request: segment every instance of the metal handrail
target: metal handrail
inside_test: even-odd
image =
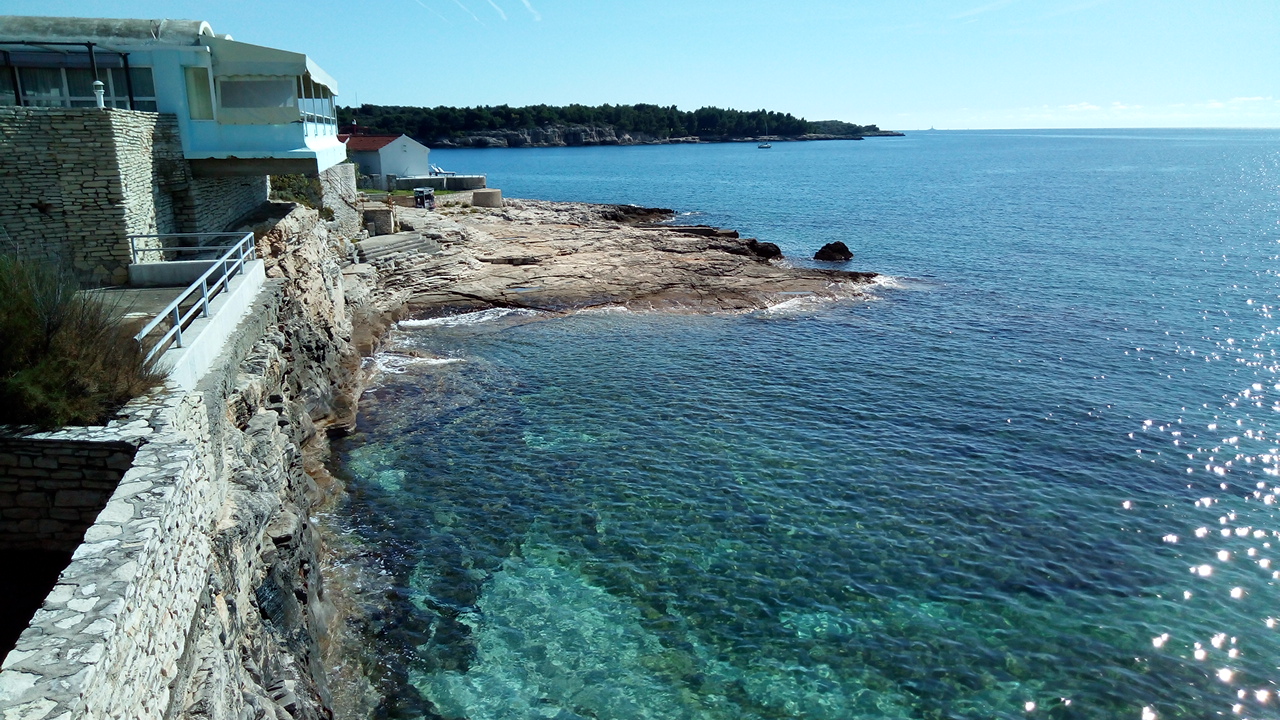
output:
[[[174,233],[129,235],[128,239],[130,243],[131,261],[136,264],[142,262],[138,257],[143,253],[155,252],[159,253],[172,252],[193,252],[225,249],[233,246],[223,245],[215,246],[201,245],[166,247],[162,244],[166,238],[242,238],[243,233],[229,232],[222,233]],[[147,239],[159,239],[161,243],[160,247],[138,247],[138,241]],[[164,261],[162,254],[160,262]]]
[[[147,336],[163,322],[172,320],[173,324],[146,353],[145,360],[149,361],[161,352],[168,349],[173,340],[179,348],[184,347],[183,330],[189,327],[199,312],[199,317],[209,317],[209,302],[229,287],[229,282],[242,271],[245,263],[256,259],[256,244],[253,233],[245,233],[242,239],[228,250],[182,293],[133,337],[142,347]],[[184,312],[180,307],[198,294],[199,298]],[[219,269],[223,272],[217,279],[212,279],[212,275]]]

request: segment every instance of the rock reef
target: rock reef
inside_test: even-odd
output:
[[[738,236],[738,232],[702,226],[669,225],[671,210],[626,206],[508,199],[501,209],[474,208],[455,195],[437,212],[398,208],[403,240],[399,250],[370,259],[390,290],[407,293],[409,310],[416,315],[437,315],[496,307],[560,311],[615,305],[632,309],[701,312],[760,309],[800,296],[830,299],[857,297],[875,273],[795,267],[784,262],[776,245]]]

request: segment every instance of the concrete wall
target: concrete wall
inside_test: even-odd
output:
[[[418,187],[428,187],[439,190],[462,191],[486,188],[487,177],[483,175],[456,175],[454,176],[400,177],[395,178],[395,189],[408,190]]]
[[[122,110],[2,107],[0,111],[0,247],[30,259],[53,262],[72,271],[82,286],[93,287],[126,283],[130,257],[127,234],[220,231],[267,199],[267,178],[194,178],[182,154],[176,120],[172,115]]]

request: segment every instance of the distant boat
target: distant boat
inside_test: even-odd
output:
[[[758,149],[771,149],[772,146],[768,141],[758,144]],[[764,135],[768,136],[767,119],[764,124],[765,128]]]

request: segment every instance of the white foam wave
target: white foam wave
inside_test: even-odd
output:
[[[426,366],[441,365],[462,362],[460,358],[419,357],[387,352],[376,355],[373,359],[373,363],[379,372],[390,374],[404,374],[411,366]]]
[[[603,306],[586,308],[577,311],[578,314],[629,314],[634,312],[630,309],[620,305]]]
[[[491,308],[485,310],[444,317],[415,320],[402,320],[397,325],[402,328],[446,327],[472,326],[501,319],[509,316],[532,317],[543,314],[535,310],[512,308]]]
[[[825,304],[828,300],[814,295],[810,294],[791,298],[763,309],[760,313],[768,315],[784,314],[807,310],[819,305]]]

